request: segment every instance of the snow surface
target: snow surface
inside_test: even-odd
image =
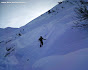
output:
[[[49,56],[41,59],[34,63],[33,68],[33,70],[88,70],[88,48],[84,48],[86,49],[79,50],[75,52],[70,53],[65,55],[59,55]]]
[[[0,41],[0,70],[88,70],[88,32],[82,28],[80,29],[73,27],[74,25],[74,21],[75,23],[77,19],[74,19],[74,18],[76,14],[74,11],[74,10],[78,3],[70,1],[72,2],[63,1],[61,4],[59,4],[50,10],[52,12],[50,13],[46,12],[46,13],[42,15],[30,22],[26,25],[6,35],[1,36]],[[44,36],[42,37],[45,38],[43,47],[40,48],[40,43],[38,40],[40,36]]]

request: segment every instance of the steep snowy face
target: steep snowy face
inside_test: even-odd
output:
[[[0,28],[0,37],[5,35],[5,36],[12,33],[14,31],[18,29],[19,28],[11,28],[9,27],[7,28],[3,29],[5,28]]]
[[[75,2],[71,1],[62,1],[64,2],[59,2],[58,5],[53,8],[37,18],[30,22],[26,25],[18,29],[7,36],[2,36],[4,37],[0,38],[0,65],[1,65],[0,69],[3,70],[48,70],[48,64],[47,66],[45,65],[44,67],[40,66],[42,64],[43,66],[42,62],[46,60],[49,60],[50,58],[46,58],[49,56],[52,58],[50,59],[53,60],[59,58],[59,56],[55,56],[55,58],[52,57],[55,55],[61,55],[60,59],[61,58],[64,58],[64,59],[74,54],[69,54],[78,50],[88,48],[88,32],[86,30],[80,29],[73,27],[75,26],[74,22],[75,23],[77,19],[75,17],[76,14],[74,10],[76,6],[77,7],[78,6],[76,0]],[[47,39],[43,41],[43,45],[40,49],[40,44],[39,37],[41,36],[45,39]],[[54,64],[57,65],[56,60]],[[59,62],[60,60],[58,59],[57,61]],[[61,65],[64,66],[65,63]],[[75,58],[80,58],[81,57],[77,57]],[[58,68],[57,70],[61,69],[57,67]],[[69,70],[69,67],[66,68]],[[68,55],[66,56],[64,57],[64,55]],[[45,60],[41,59],[44,58]],[[67,60],[70,59],[69,57]],[[53,63],[52,61],[51,65]],[[47,63],[46,61],[45,64]],[[72,57],[74,58],[76,57]],[[76,63],[75,61],[74,65],[75,63]],[[86,64],[88,64],[87,62]],[[58,65],[60,65],[59,63]],[[74,67],[76,66],[72,66]],[[49,69],[51,69],[50,67]],[[76,68],[75,70],[77,70]],[[85,50],[84,51],[85,53]]]

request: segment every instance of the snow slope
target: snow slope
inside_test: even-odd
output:
[[[74,9],[77,5],[77,3],[75,2],[64,1],[60,4],[59,4],[50,10],[51,13],[47,12],[46,13],[42,15],[30,22],[26,25],[22,27],[10,34],[7,34],[7,36],[2,36],[2,38],[0,38],[0,70],[60,70],[88,70],[88,51],[88,33],[86,30],[75,28],[73,27],[76,20],[77,19],[74,19],[75,14]],[[42,36],[47,40],[44,40],[44,44],[42,48],[38,47],[40,46],[40,42],[38,40],[40,36]],[[85,58],[82,58],[83,57]]]
[[[5,35],[5,36],[12,33],[14,31],[18,29],[19,28],[15,28],[7,27],[8,28],[3,29],[5,28],[0,28],[0,37]]]
[[[58,55],[50,56],[43,58],[36,62],[33,66],[33,70],[88,70],[88,48],[84,48],[86,49],[77,50],[79,51],[74,52],[64,55]]]

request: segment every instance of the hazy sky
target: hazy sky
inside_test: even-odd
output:
[[[59,1],[63,1],[61,0],[0,0],[0,23],[0,28],[11,27],[20,27],[26,24],[35,18],[47,11],[57,4],[58,4]],[[26,2],[21,4],[22,3],[1,3],[2,2],[8,2],[6,1],[11,2]]]

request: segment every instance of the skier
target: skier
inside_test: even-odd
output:
[[[43,45],[43,40],[47,40],[45,39],[44,39],[41,35],[39,39],[40,43],[40,47],[44,46]]]

